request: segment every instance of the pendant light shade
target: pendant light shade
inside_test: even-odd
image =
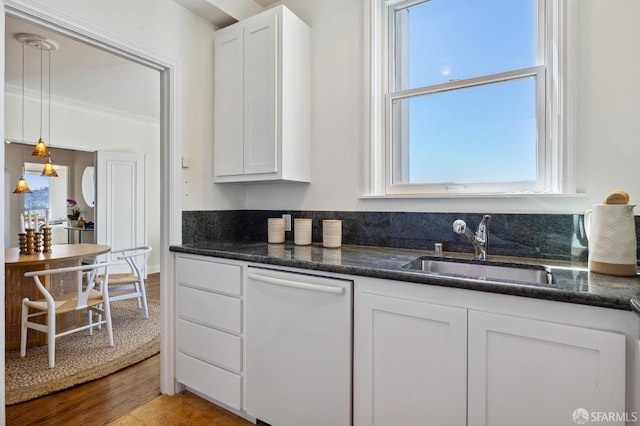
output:
[[[58,177],[58,175],[52,162],[50,158],[49,158],[45,164],[43,169],[42,176],[54,177]]]
[[[25,176],[21,176],[13,193],[15,194],[19,194],[32,193],[31,189],[30,189],[28,184],[24,177]]]
[[[39,157],[49,157],[49,152],[47,147],[43,139],[41,138],[40,138],[35,146],[35,147],[32,153],[32,156]]]

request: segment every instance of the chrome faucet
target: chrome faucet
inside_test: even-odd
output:
[[[453,231],[457,234],[464,234],[474,247],[475,253],[475,259],[486,260],[488,255],[488,246],[489,240],[488,223],[491,217],[490,215],[484,215],[482,220],[478,226],[476,233],[474,234],[468,229],[465,221],[458,219],[453,222]]]

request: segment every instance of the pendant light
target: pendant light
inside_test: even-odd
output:
[[[16,187],[13,193],[16,194],[21,194],[32,193],[32,192],[28,184],[28,183],[24,177],[24,160],[23,145],[19,148],[21,149],[22,159],[22,173],[20,178],[17,183]]]
[[[48,159],[44,166],[43,171],[41,175],[43,176],[54,177],[58,177],[58,175],[52,162],[50,158],[48,158]]]
[[[49,157],[49,153],[46,145],[42,137],[43,117],[43,40],[40,40],[37,47],[39,47],[40,53],[40,136],[38,141],[31,156],[40,157]]]
[[[22,44],[22,137],[21,154],[22,161],[21,165],[22,167],[22,173],[20,178],[14,191],[15,194],[19,194],[32,193],[27,182],[24,177],[24,173],[25,169],[24,164],[24,151],[23,147],[24,143],[24,131],[25,101],[25,97],[24,93],[25,89],[24,76],[24,62],[25,64],[24,55],[24,41]]]
[[[51,140],[51,49],[48,49],[48,138],[50,143],[49,148],[52,149]],[[54,177],[58,177],[57,173],[49,155],[48,159],[44,166],[42,176]]]

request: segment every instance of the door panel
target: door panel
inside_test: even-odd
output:
[[[483,312],[470,311],[468,336],[469,352],[469,390],[468,425],[574,425],[573,412],[579,408],[595,411],[625,413],[625,336],[621,334]]]
[[[96,231],[97,243],[111,246],[112,250],[118,250],[146,245],[145,212],[145,154],[132,153],[97,151],[96,179],[98,188],[96,196]],[[110,269],[110,273],[122,273],[130,271],[127,265],[115,265]]]
[[[277,95],[278,91],[277,72],[278,53],[277,48],[277,15],[272,15],[253,20],[245,26],[244,78],[245,82],[244,123],[245,142],[244,147],[244,174],[273,173],[277,172],[277,130],[276,126],[277,114]]]
[[[216,176],[242,175],[243,171],[243,105],[244,99],[243,84],[243,32],[241,27],[237,28],[227,29],[216,34],[215,51],[215,120],[214,126],[215,150],[215,172]]]
[[[355,365],[359,373],[355,385],[356,397],[354,423],[358,425],[388,425],[401,423],[408,425],[430,424],[439,425],[464,425],[466,421],[467,310],[462,308],[438,305],[420,301],[367,293],[361,293],[356,311],[355,332],[359,350],[355,353]]]

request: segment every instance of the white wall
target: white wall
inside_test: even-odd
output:
[[[365,42],[363,0],[284,0],[283,2],[312,27],[312,183],[308,185],[274,184],[248,185],[245,207],[249,209],[289,209],[463,212],[581,213],[593,203],[600,203],[607,193],[618,188],[629,190],[633,202],[640,202],[640,176],[638,164],[640,157],[640,109],[638,101],[640,97],[640,50],[636,47],[640,36],[640,2],[636,0],[579,0],[578,64],[577,161],[577,187],[585,195],[576,197],[532,197],[526,198],[387,200],[360,199],[364,149],[363,122],[365,114],[363,103],[367,92],[364,86],[364,60]]]

